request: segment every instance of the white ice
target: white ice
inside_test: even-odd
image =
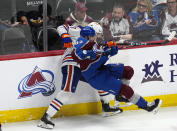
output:
[[[103,117],[99,115],[89,115],[79,116],[69,117],[65,117],[54,119],[53,120],[55,124],[55,128],[51,131],[177,131],[177,107],[167,107],[165,108],[161,108],[157,114],[155,115],[151,113],[147,112],[143,110],[125,111],[121,114],[115,116],[107,117]],[[31,121],[15,123],[11,123],[3,124],[2,127],[2,131],[47,131],[47,129],[45,129],[37,127],[37,123],[40,121],[36,120],[35,121]]]

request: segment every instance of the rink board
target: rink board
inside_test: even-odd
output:
[[[47,109],[47,107],[41,107],[39,108],[20,109],[16,110],[0,111],[0,121],[1,123],[12,122],[19,122],[24,121],[37,120],[41,119],[42,115],[44,114]],[[62,117],[82,115],[92,114],[96,114],[101,115],[101,111],[102,111],[100,102],[88,102],[90,103],[86,103],[72,104],[64,105],[62,109],[54,116],[57,117]],[[144,98],[148,101],[151,101],[156,98],[159,98],[163,100],[163,104],[162,107],[177,106],[177,94],[170,94],[168,95],[156,96],[146,97]],[[131,106],[125,107],[121,107],[124,111],[129,110],[138,110],[140,109],[136,107],[138,106],[133,105]],[[124,103],[120,103],[123,105],[124,105]]]
[[[9,56],[0,58],[0,68],[1,72],[0,77],[1,82],[0,103],[0,122],[13,122],[40,119],[43,114],[47,108],[50,102],[60,90],[61,83],[62,77],[60,68],[61,60],[61,53],[56,52],[52,52],[44,53],[36,53],[19,55],[13,56]],[[152,101],[152,98],[160,98],[164,101],[162,106],[177,106],[177,45],[169,45],[167,46],[156,46],[144,48],[139,48],[124,50],[120,50],[118,54],[110,59],[108,63],[125,63],[125,65],[130,65],[134,68],[135,72],[130,84],[135,91],[145,97],[148,101]],[[68,116],[75,115],[92,114],[96,114],[101,113],[101,105],[99,101],[99,97],[96,90],[92,89],[87,83],[80,82],[76,93],[63,107],[63,109],[55,116]],[[125,110],[138,109],[136,106],[132,106],[124,108]]]

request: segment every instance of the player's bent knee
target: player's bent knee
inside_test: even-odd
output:
[[[134,94],[134,93],[133,89],[129,86],[128,85],[122,84],[122,86],[120,90],[119,95],[124,96],[126,99],[130,100]]]
[[[124,78],[130,80],[134,74],[134,69],[130,66],[124,66],[123,77]]]

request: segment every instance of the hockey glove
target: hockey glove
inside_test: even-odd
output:
[[[112,46],[111,49],[110,55],[113,56],[117,54],[118,52],[118,46]]]
[[[70,34],[65,33],[61,35],[62,41],[64,45],[64,48],[71,48],[72,46],[72,41],[70,36],[68,35]]]
[[[117,46],[113,46],[110,48],[106,47],[108,48],[104,48],[104,55],[110,56],[108,55],[112,56],[116,55],[118,52],[118,47]]]
[[[106,47],[105,46],[103,55],[108,56],[109,56],[111,52],[111,48]]]
[[[116,43],[112,41],[107,41],[106,44],[108,48],[111,48],[112,46],[116,47]]]

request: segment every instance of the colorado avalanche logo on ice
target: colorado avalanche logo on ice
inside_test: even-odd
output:
[[[54,82],[54,75],[51,71],[47,70],[42,70],[36,66],[31,74],[28,75],[21,80],[18,86],[18,90],[20,94],[18,98],[21,99],[19,98],[29,97],[36,94],[41,93],[42,93],[43,96],[49,96],[55,92],[56,88],[53,82]]]
[[[150,65],[146,64],[145,63],[145,68],[141,70],[145,72],[145,76],[142,81],[141,83],[143,83],[153,81],[163,81],[162,76],[161,78],[159,71],[157,70],[161,67],[163,67],[163,64],[159,64],[159,63],[158,59],[157,61],[153,62],[152,61]]]

